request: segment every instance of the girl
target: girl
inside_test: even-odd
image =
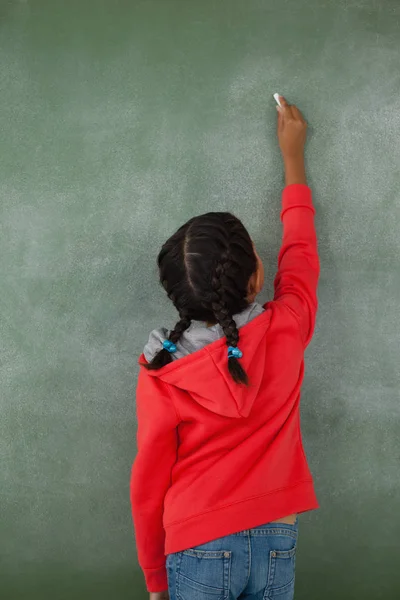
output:
[[[286,182],[282,202],[283,241],[279,256],[274,300],[261,307],[255,300],[263,285],[263,265],[243,224],[230,213],[209,213],[189,220],[163,245],[158,260],[161,283],[180,314],[175,328],[154,330],[143,352],[137,391],[138,453],[132,472],[131,497],[139,561],[144,573],[151,600],[292,600],[294,592],[295,557],[297,537],[297,513],[317,508],[317,502],[301,439],[299,415],[300,390],[304,373],[304,351],[312,336],[317,306],[316,292],[319,268],[311,191],[307,186],[303,157],[307,126],[299,110],[281,98],[282,108],[278,108],[278,136],[285,168]]]

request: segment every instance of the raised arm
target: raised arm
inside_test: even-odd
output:
[[[304,160],[304,149],[306,137],[306,123],[297,107],[288,105],[285,99],[280,97],[282,107],[278,109],[278,137],[284,163],[286,187],[283,192],[282,207],[283,239],[278,261],[278,271],[275,281],[275,295],[274,300],[282,302],[296,319],[299,325],[304,344],[308,344],[313,333],[317,308],[317,288],[319,273],[319,263],[317,247],[317,240],[314,222],[315,210],[312,201],[311,190],[307,187]]]

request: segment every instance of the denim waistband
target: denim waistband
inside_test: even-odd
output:
[[[246,530],[241,531],[231,535],[238,536],[246,536],[250,535],[254,536],[265,535],[279,535],[280,533],[286,535],[292,535],[293,537],[297,537],[298,531],[298,519],[296,518],[295,524],[279,523],[274,522],[265,524]]]

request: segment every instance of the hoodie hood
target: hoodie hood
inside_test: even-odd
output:
[[[250,413],[263,377],[266,351],[265,334],[269,326],[270,311],[265,311],[261,305],[254,303],[244,311],[233,318],[240,329],[240,337],[239,346],[243,354],[241,362],[249,377],[249,386],[241,385],[234,382],[228,370],[227,350],[226,341],[220,326],[207,327],[205,323],[194,322],[179,340],[173,362],[158,370],[146,372],[150,377],[154,377],[165,383],[188,393],[193,400],[211,412],[227,417],[236,418],[247,417]],[[152,332],[140,360],[150,362],[156,353],[161,350],[163,341],[168,337],[168,330],[162,328]]]

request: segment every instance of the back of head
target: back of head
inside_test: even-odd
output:
[[[175,345],[183,333],[190,325],[192,320],[204,321],[210,324],[218,324],[222,327],[227,344],[230,348],[228,362],[229,371],[236,382],[247,384],[247,376],[238,359],[240,352],[236,351],[240,335],[232,315],[242,312],[248,305],[248,285],[251,277],[257,270],[257,259],[251,239],[247,231],[239,219],[229,213],[211,212],[191,219],[166,241],[158,255],[158,264],[161,283],[178,311],[180,318],[174,329],[170,332],[169,341]],[[170,352],[163,348],[145,368],[157,369],[171,362],[172,358]]]

